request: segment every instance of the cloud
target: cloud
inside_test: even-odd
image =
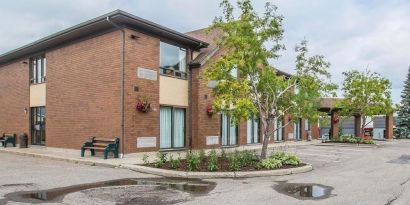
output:
[[[333,82],[341,82],[341,72],[351,69],[358,69],[363,70],[367,68],[381,73],[392,81],[394,102],[398,102],[409,64],[406,60],[410,54],[410,23],[410,2],[405,0],[349,0],[339,1],[317,0],[278,0],[273,2],[279,6],[279,11],[285,18],[284,22],[285,34],[284,42],[288,49],[282,53],[282,58],[278,61],[274,61],[276,66],[291,73],[294,66],[295,55],[293,51],[294,46],[305,38],[309,41],[310,50],[312,54],[323,54],[332,64],[331,70]],[[123,10],[179,31],[184,32],[204,27],[210,24],[215,16],[220,16],[219,0],[65,0],[38,0],[34,1],[14,0],[14,1],[0,1],[0,53],[6,52],[63,29],[117,9]],[[264,1],[252,1],[259,12],[263,11]]]

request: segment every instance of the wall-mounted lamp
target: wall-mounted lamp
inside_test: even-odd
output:
[[[29,63],[26,61],[21,62],[26,65]]]
[[[27,114],[28,110],[27,108],[24,108],[24,113]]]
[[[131,34],[130,37],[132,39],[136,39],[140,38],[140,37],[134,34]]]

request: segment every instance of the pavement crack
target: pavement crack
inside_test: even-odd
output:
[[[392,205],[394,201],[395,201],[402,196],[403,192],[403,189],[401,189],[400,192],[401,193],[399,193],[391,198],[391,199],[388,200],[386,204],[385,202],[385,205]]]
[[[401,185],[402,186],[409,182],[410,180],[410,178],[406,178],[408,179],[403,182],[399,184]]]

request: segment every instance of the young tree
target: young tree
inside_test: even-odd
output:
[[[219,82],[213,90],[214,98],[213,109],[220,111],[230,116],[233,122],[237,123],[241,120],[253,117],[259,118],[263,134],[263,141],[261,158],[266,158],[268,142],[274,132],[282,127],[275,127],[275,120],[287,114],[293,115],[293,119],[304,117],[314,121],[319,116],[317,111],[321,96],[334,88],[333,84],[326,83],[329,77],[328,69],[330,65],[322,56],[308,56],[307,42],[303,41],[295,50],[298,54],[296,61],[295,75],[288,77],[278,74],[275,68],[269,64],[268,60],[280,58],[278,52],[285,48],[281,43],[284,31],[282,27],[283,17],[277,14],[277,7],[267,2],[264,14],[260,16],[254,10],[249,0],[239,0],[237,4],[240,10],[240,16],[236,19],[233,14],[234,6],[227,0],[223,0],[221,4],[225,16],[216,18],[210,29],[219,29],[223,34],[217,45],[225,51],[221,57],[214,61],[205,72],[206,79]],[[232,71],[237,71],[238,76],[232,75]],[[291,120],[282,124],[285,126],[292,122]],[[296,85],[298,91],[294,92]]]
[[[401,137],[409,138],[410,136],[410,67],[408,73],[405,83],[404,88],[402,92],[401,98],[402,98],[400,107],[398,113],[397,123],[396,134]]]
[[[379,74],[368,70],[362,72],[355,70],[350,71],[342,73],[345,77],[342,89],[344,97],[342,100],[338,101],[337,106],[341,108],[341,115],[356,116],[361,119],[361,133],[364,133],[364,128],[373,121],[373,115],[387,114],[393,111],[393,107],[391,97],[391,85],[390,81]],[[366,117],[371,117],[372,119],[366,123]]]

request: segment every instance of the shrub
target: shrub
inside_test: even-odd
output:
[[[277,169],[282,167],[283,165],[282,166],[282,161],[274,158],[269,158],[262,160],[258,166],[259,167],[261,167],[267,169]]]
[[[201,162],[199,154],[195,153],[191,151],[188,151],[186,155],[187,167],[188,171],[193,171],[198,169]]]
[[[149,160],[149,155],[145,153],[142,158],[144,165],[148,165],[150,163]]]
[[[372,140],[368,139],[369,140],[363,140],[363,143],[366,144],[374,144],[376,143]]]
[[[181,163],[181,158],[179,157],[175,159],[174,159],[172,155],[170,155],[169,159],[170,165],[172,169],[176,169],[180,167]]]
[[[232,171],[240,171],[241,169],[241,164],[239,155],[236,153],[232,154],[232,155],[228,157],[229,169]]]
[[[226,160],[227,158],[225,149],[222,149],[221,152],[221,158],[222,160]]]
[[[268,158],[278,160],[283,164],[281,165],[291,165],[296,166],[300,164],[301,162],[301,161],[296,155],[280,151],[275,153]]]
[[[213,150],[209,153],[208,166],[208,171],[214,171],[218,170],[218,156],[215,150]]]
[[[199,152],[199,156],[201,161],[204,161],[206,158],[206,154],[204,150],[202,148]]]
[[[246,151],[239,152],[237,155],[238,158],[239,156],[240,166],[242,167],[252,165],[256,163],[259,159],[259,158],[256,153],[256,152],[248,150],[244,150]]]
[[[167,155],[168,154],[164,153],[158,152],[157,154],[157,158],[155,162],[155,166],[158,167],[162,167],[166,161]]]

